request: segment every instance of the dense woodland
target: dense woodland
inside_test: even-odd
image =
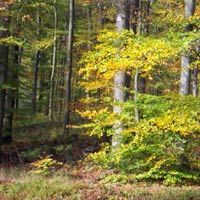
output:
[[[105,183],[116,183],[123,184],[139,182],[156,183],[167,185],[198,185],[200,181],[200,96],[199,92],[200,40],[200,0],[78,0],[0,0],[0,150],[1,166],[3,170],[11,166],[26,166],[28,171],[47,177],[53,172],[60,170],[70,165],[102,170],[103,176],[97,175]],[[106,189],[103,185],[104,197],[90,197],[71,196],[67,193],[60,197],[48,195],[37,199],[69,199],[88,199],[117,199],[120,195],[113,189]],[[193,191],[193,196],[186,196],[179,199],[197,199],[200,194]],[[137,199],[137,197],[123,195],[118,199]],[[9,193],[2,198],[18,199]],[[0,186],[0,194],[7,186]],[[152,197],[152,199],[163,199],[158,196]],[[57,191],[60,187],[54,182]],[[150,199],[146,196],[138,199]],[[73,193],[74,188],[67,188]],[[26,197],[31,200],[35,197]],[[171,199],[177,199],[176,195]]]

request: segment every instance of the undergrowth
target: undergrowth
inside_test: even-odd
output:
[[[59,170],[50,176],[34,174],[30,173],[26,169],[18,168],[6,170],[1,169],[0,174],[0,199],[3,200],[42,200],[91,200],[119,200],[117,199],[129,200],[187,200],[191,199],[196,200],[200,199],[200,187],[196,186],[187,186],[177,187],[179,186],[168,187],[157,184],[137,183],[128,183],[124,184],[116,183],[110,181],[106,183],[101,181],[96,181],[96,179],[101,178],[103,171],[100,176],[97,173],[98,170],[68,168],[68,167]],[[85,173],[86,173],[86,177],[80,177]]]

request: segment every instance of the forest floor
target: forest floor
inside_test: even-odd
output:
[[[30,119],[27,119],[27,123],[21,124],[16,124],[15,130],[13,136],[13,142],[9,145],[3,145],[3,161],[0,167],[0,200],[63,200],[130,200],[200,200],[200,187],[195,185],[185,186],[165,186],[158,183],[146,183],[142,182],[122,183],[111,181],[105,181],[105,177],[116,173],[111,170],[106,170],[90,165],[84,161],[85,155],[91,152],[99,151],[98,139],[79,134],[75,131],[71,133],[72,137],[63,136],[62,131],[62,124],[58,122],[50,123],[41,120],[40,123],[36,123],[32,120],[30,125]],[[56,168],[46,167],[55,164],[59,164],[61,161],[63,164]],[[48,155],[53,155],[53,160],[48,160]],[[32,162],[36,163],[37,168],[33,168]],[[38,160],[44,160],[40,163]],[[39,169],[41,173],[38,174]],[[56,160],[56,163],[52,163]]]

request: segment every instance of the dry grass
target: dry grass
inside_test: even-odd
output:
[[[63,200],[126,200],[200,200],[200,186],[172,186],[168,187],[157,184],[152,184],[138,183],[130,184],[108,183],[104,184],[98,181],[103,172],[96,170],[88,171],[85,169],[84,171],[73,169],[67,167],[56,172],[51,176],[48,177],[31,174],[25,169],[19,168],[6,169],[1,169],[0,174],[0,200]]]

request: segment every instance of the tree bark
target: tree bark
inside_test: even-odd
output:
[[[132,29],[135,34],[137,33],[138,18],[139,4],[140,0],[131,0],[130,9],[130,25],[131,31]]]
[[[143,16],[142,18],[143,13],[142,10],[143,12],[142,5],[142,0],[139,0],[139,4],[138,7],[139,5],[138,10],[138,25],[137,29],[138,29],[137,33],[140,35],[142,35],[143,29],[142,24],[143,26],[142,20]]]
[[[37,94],[37,90],[38,74],[38,70],[39,62],[40,52],[38,49],[35,54],[35,58],[34,73],[33,87],[32,96],[32,112],[35,113],[36,111],[36,107],[37,99],[36,101]]]
[[[119,70],[115,72],[114,79],[114,101],[115,105],[113,107],[113,112],[118,115],[122,114],[122,109],[120,104],[125,102],[127,99],[127,93],[125,89],[129,84],[128,81],[129,80],[128,76],[126,72],[122,70]],[[130,9],[130,2],[126,0],[116,0],[115,4],[117,12],[116,19],[116,31],[128,30],[129,29]],[[119,123],[115,122],[114,127],[115,132],[112,138],[112,146],[115,147],[119,146],[121,142],[121,137],[120,135],[124,128],[123,129],[124,126],[122,121],[119,121]]]
[[[14,112],[16,99],[17,99],[18,91],[19,72],[19,70],[18,68],[20,59],[19,58],[19,50],[20,50],[19,46],[13,46],[12,49],[12,61],[13,59],[12,65],[8,67],[7,74],[7,84],[8,84],[14,88],[10,89],[7,89],[6,92],[6,100],[5,109],[6,107],[5,116],[5,125],[4,123],[5,128],[6,129],[4,129],[7,136],[9,136],[10,140],[10,142],[12,141],[12,137],[13,121]]]
[[[60,88],[61,86],[59,96],[60,97],[59,106],[59,115],[61,118],[63,111],[63,104],[64,92],[64,88],[63,90],[64,86],[64,77],[65,79],[64,74],[65,76],[64,71],[65,70],[61,69],[61,73]],[[64,59],[63,64],[64,67],[66,63]]]
[[[38,72],[39,62],[40,54],[40,50],[36,50],[35,57],[34,72],[33,88],[32,93],[32,110],[34,114],[36,112],[37,96],[37,92],[38,76]],[[41,21],[39,10],[37,13],[37,24],[38,28],[37,33],[38,37],[40,35],[40,31]]]
[[[151,0],[149,0],[146,2],[145,17],[144,28],[144,32],[147,36],[149,33],[149,32],[150,20],[149,22],[150,18],[149,20],[150,14],[150,10]]]
[[[91,42],[90,44],[92,33],[91,34],[92,28],[92,18],[91,20],[92,14],[92,9],[90,3],[87,7],[87,23],[88,29],[88,33],[87,37],[88,35],[87,41],[88,39],[87,45],[87,49],[90,50],[91,48]]]
[[[58,7],[57,2],[58,4],[57,0],[55,0],[55,5],[54,10],[55,8],[54,15],[54,38],[53,51],[52,68],[50,80],[50,89],[49,106],[49,120],[52,121],[53,119],[53,107],[54,95],[55,79],[56,62],[57,54],[57,34],[58,18]]]
[[[64,125],[64,133],[68,133],[69,129],[68,126],[70,123],[70,112],[71,94],[71,85],[72,73],[72,69],[73,51],[72,53],[73,47],[73,39],[74,21],[74,0],[70,0],[69,13],[70,11],[69,22],[68,39],[67,56],[67,65],[66,82],[66,95],[65,108]]]
[[[193,96],[197,97],[198,95],[198,77],[199,69],[197,68],[193,70],[193,75],[192,88],[192,92]]]
[[[15,59],[18,59],[17,64],[18,62],[17,69],[18,73],[17,76],[16,85],[16,89],[15,104],[15,109],[18,109],[19,107],[19,70],[20,70],[19,68],[21,64],[22,56],[22,47],[16,46],[15,47],[15,52],[19,52],[15,55]]]
[[[5,106],[5,91],[4,87],[6,83],[7,72],[8,58],[8,54],[9,50],[8,46],[6,46],[0,45],[0,87],[1,85],[0,92],[0,163],[1,161],[1,147],[2,143],[3,125],[4,116]],[[5,31],[1,30],[0,33],[0,38],[2,38],[7,37],[8,33],[8,31]],[[3,24],[3,27],[6,28],[7,24],[8,21],[4,20],[6,19],[0,19]]]
[[[179,94],[182,95],[188,95],[190,92],[191,73],[191,71],[189,67],[192,61],[191,55],[190,52],[184,52],[181,59],[181,70],[180,81]],[[196,1],[194,0],[184,0],[185,6],[185,12],[184,14],[186,19],[194,15],[196,5]],[[191,31],[192,29],[192,25],[190,24],[185,26],[184,31]]]

